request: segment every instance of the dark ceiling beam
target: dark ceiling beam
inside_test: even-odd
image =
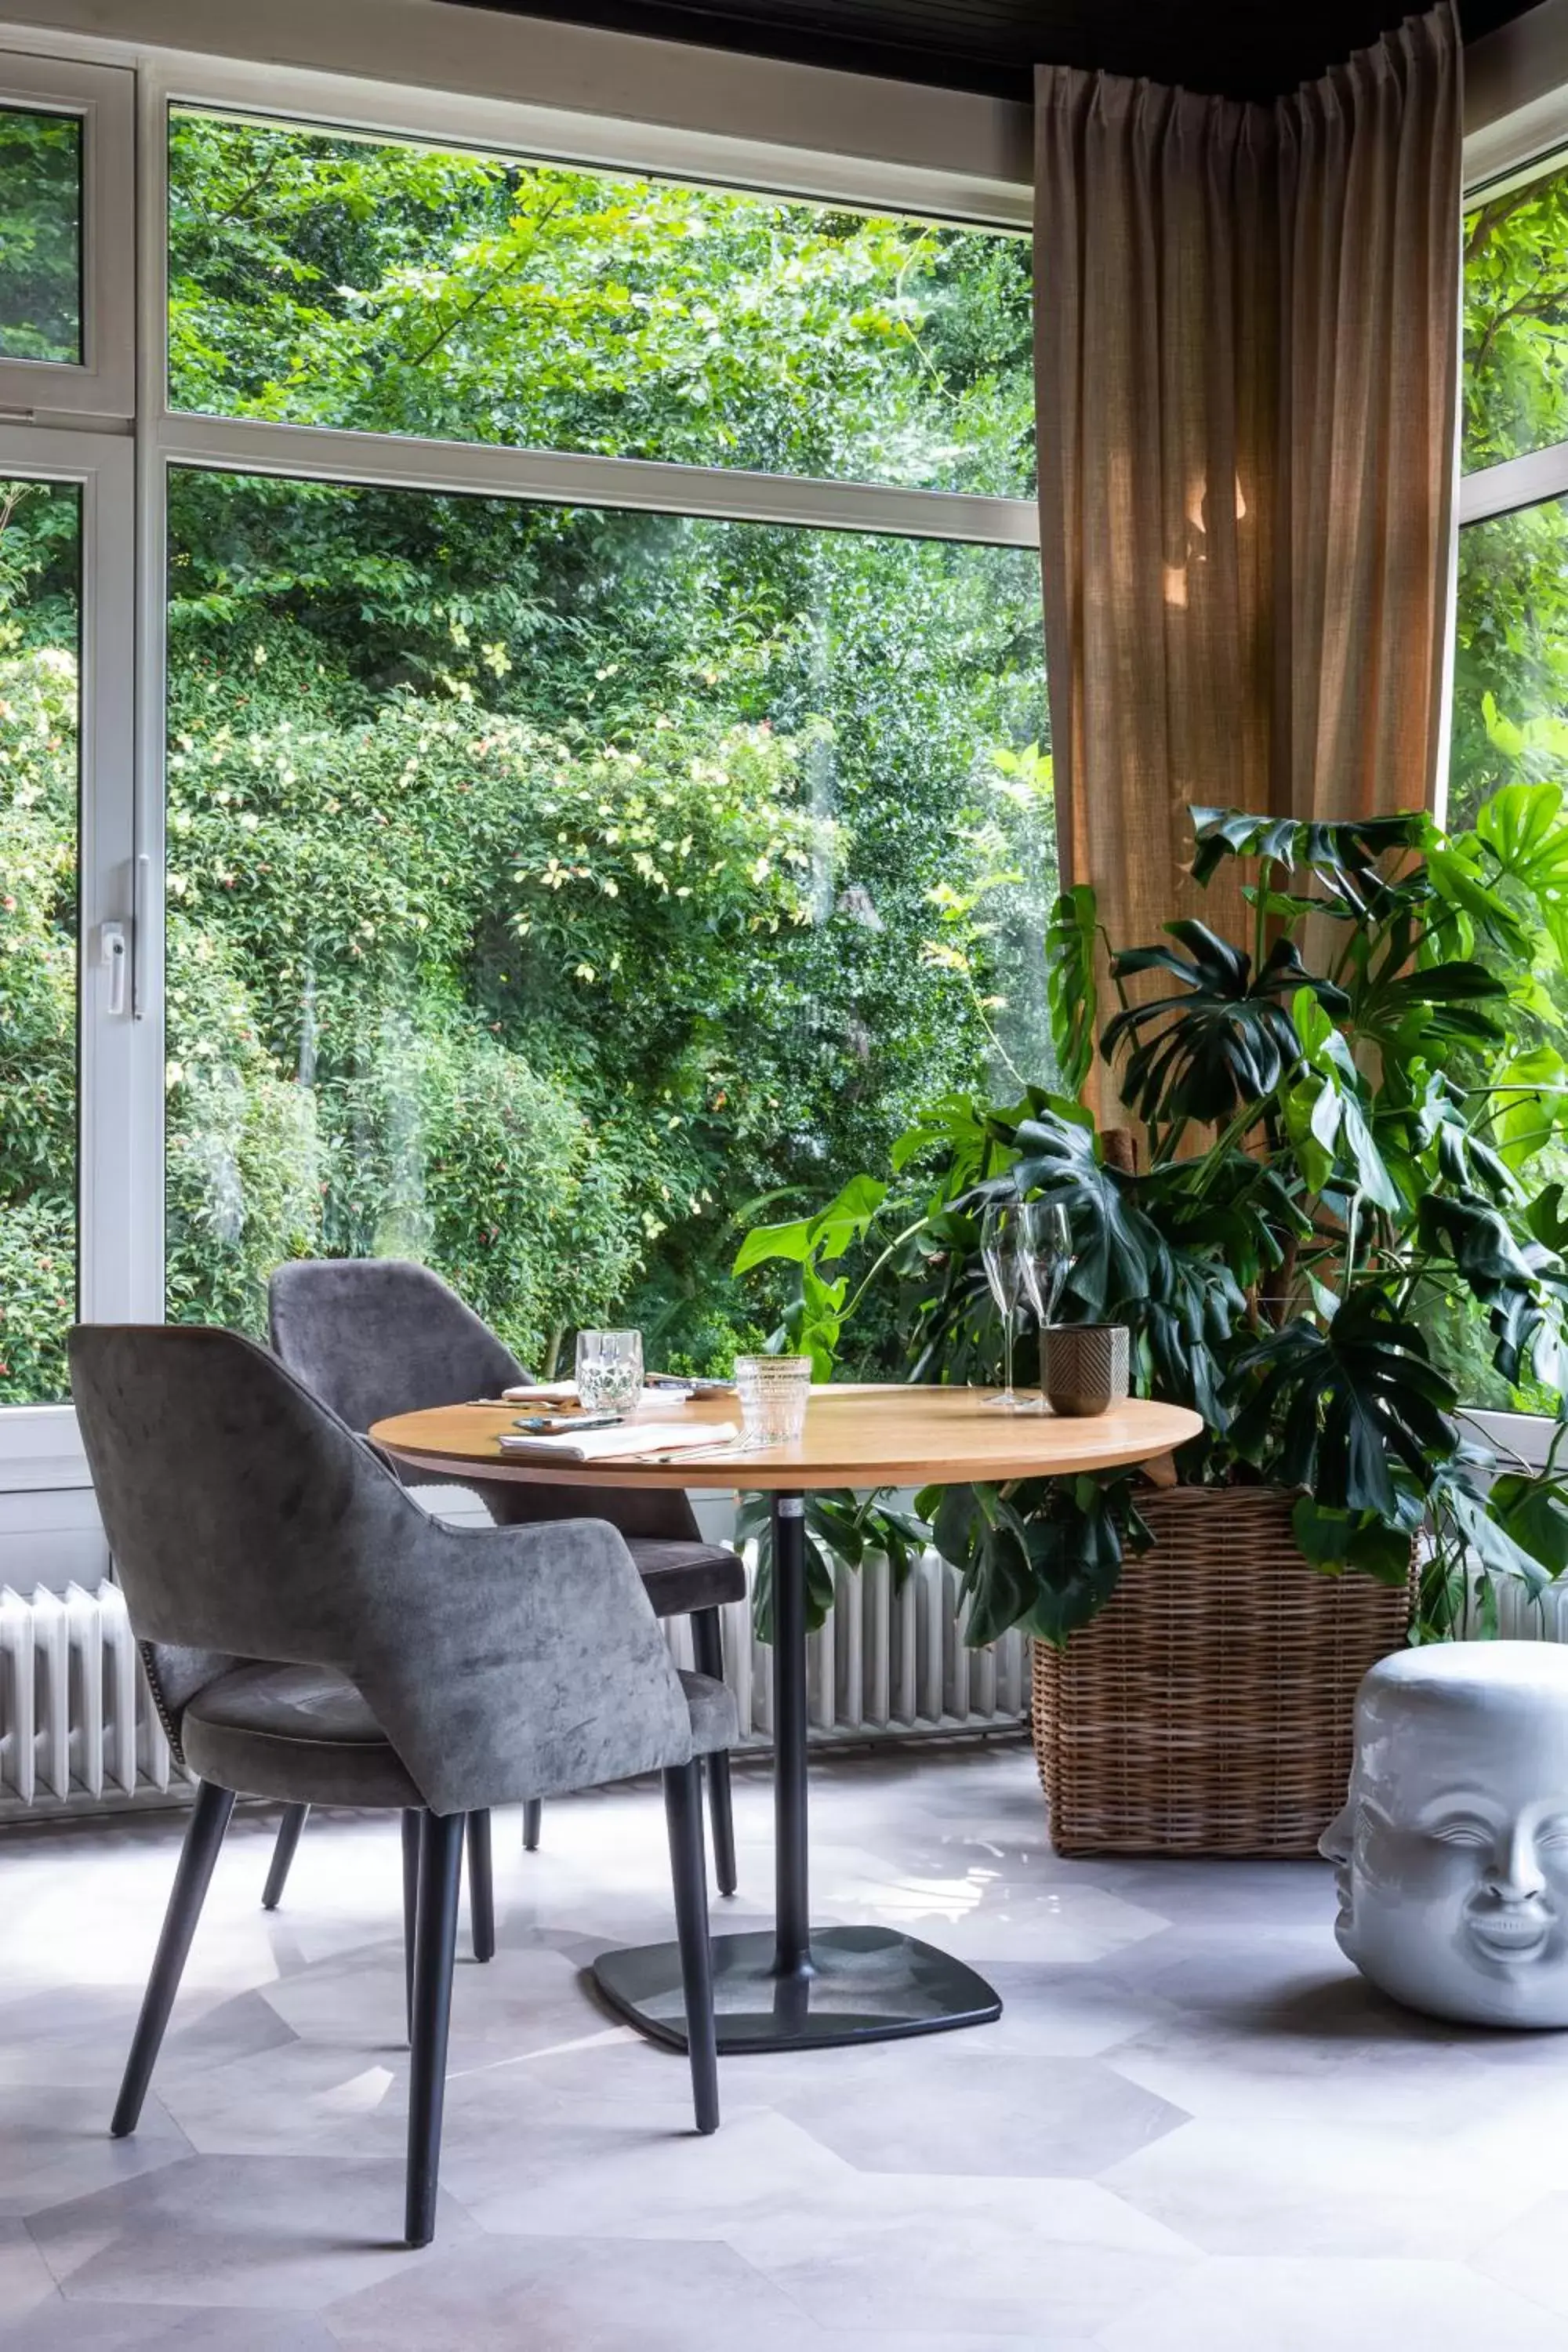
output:
[[[1408,14],[1412,0],[1300,0],[1294,7],[1267,0],[451,0],[451,5],[484,5],[501,10],[1015,99],[1028,99],[1037,61],[1095,68],[1240,98],[1263,99],[1286,91],[1377,37]],[[1529,0],[1460,0],[1466,39],[1475,39],[1522,12]]]

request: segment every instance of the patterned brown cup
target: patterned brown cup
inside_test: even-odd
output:
[[[1128,1327],[1118,1325],[1051,1326],[1042,1333],[1042,1386],[1053,1412],[1067,1417],[1089,1417],[1101,1414],[1128,1398],[1130,1381],[1130,1335]]]

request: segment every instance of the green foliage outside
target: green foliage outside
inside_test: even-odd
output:
[[[1483,803],[1501,787],[1568,782],[1568,506],[1554,500],[1468,526],[1461,530],[1448,811],[1451,824],[1472,825]],[[1568,173],[1545,175],[1474,209],[1465,226],[1465,350],[1462,436],[1465,470],[1479,469],[1568,436]],[[1443,1309],[1434,1337],[1463,1395],[1489,1405],[1554,1411],[1558,1398],[1537,1384],[1513,1396],[1491,1366],[1485,1333],[1473,1315]],[[1568,1053],[1568,961],[1551,929],[1536,938],[1531,1000],[1516,1010],[1518,1044],[1546,1055]],[[1542,1174],[1568,1179],[1568,1153],[1554,1142],[1542,1156]]]
[[[1032,317],[1026,247],[1020,240],[594,173],[176,113],[171,130],[171,388],[177,405],[217,414],[792,473],[1022,495],[1033,483]]]
[[[931,1092],[1048,1052],[1039,936],[1055,875],[1037,562],[1026,551],[190,472],[171,483],[167,979],[168,1297],[171,1315],[260,1328],[270,1267],[300,1252],[408,1251],[437,1265],[530,1362],[551,1364],[581,1321],[633,1320],[666,1364],[721,1370],[775,1317],[729,1276],[738,1231],[881,1152]],[[171,320],[174,397],[226,413],[993,490],[1026,488],[1032,465],[1027,253],[1018,241],[313,134],[179,117],[174,124]],[[37,1150],[67,1227],[75,1141],[68,918],[74,746],[60,739],[48,800],[28,835],[53,864],[58,965]],[[39,1259],[37,1173],[6,1170],[0,1198],[7,1314],[37,1336],[0,1383],[0,1398],[58,1393],[67,1307]],[[75,553],[31,493],[0,532],[0,572],[23,670],[63,657]],[[897,1365],[898,1331],[866,1323],[866,1364]],[[47,919],[38,912],[26,952],[38,987]]]
[[[0,108],[0,357],[74,363],[81,357],[81,123],[78,117]]]
[[[63,1393],[62,1338],[75,1305],[77,673],[73,599],[34,607],[44,642],[30,644],[16,621],[5,618],[6,592],[26,589],[20,572],[5,569],[23,495],[16,486],[0,480],[0,1398],[48,1399]],[[75,492],[37,492],[36,543],[60,546],[63,570],[69,572],[79,528]]]

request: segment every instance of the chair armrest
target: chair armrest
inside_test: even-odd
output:
[[[693,1750],[689,1710],[668,1650],[623,1537],[603,1521],[575,1520],[511,1528],[461,1528],[432,1520],[399,1488],[396,1499],[407,1513],[372,1609],[364,1612],[353,1676],[434,1811],[447,1813],[568,1792],[689,1760]]]

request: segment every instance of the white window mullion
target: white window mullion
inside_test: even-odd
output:
[[[1568,493],[1568,443],[1557,443],[1469,473],[1462,478],[1459,489],[1459,522],[1462,527]]]
[[[1033,500],[589,455],[545,451],[190,415],[170,415],[157,425],[158,446],[166,461],[230,471],[602,508],[1006,546],[1038,546],[1038,509]]]
[[[83,492],[81,959],[80,972],[81,1312],[88,1320],[134,1319],[139,1310],[135,1263],[144,1237],[138,1137],[146,1130],[149,1085],[159,1077],[134,1015],[133,983],[140,909],[135,853],[135,547],[134,453],[131,441],[93,436]],[[119,926],[126,943],[124,980],[118,986],[103,955],[105,926]],[[87,436],[68,436],[79,451]]]
[[[129,987],[133,921],[134,565],[133,449],[123,436],[0,425],[0,478],[76,485],[80,496],[77,1008],[78,1039],[77,1287],[79,1312],[92,1319],[129,1319],[138,1307],[133,1269],[147,1218],[135,1177],[137,1124],[145,1129],[150,1071],[138,1049]],[[86,1476],[68,1405],[0,1411],[0,1488],[83,1484]],[[102,958],[107,927],[119,926],[127,946],[121,1010],[113,1009],[114,978]]]

